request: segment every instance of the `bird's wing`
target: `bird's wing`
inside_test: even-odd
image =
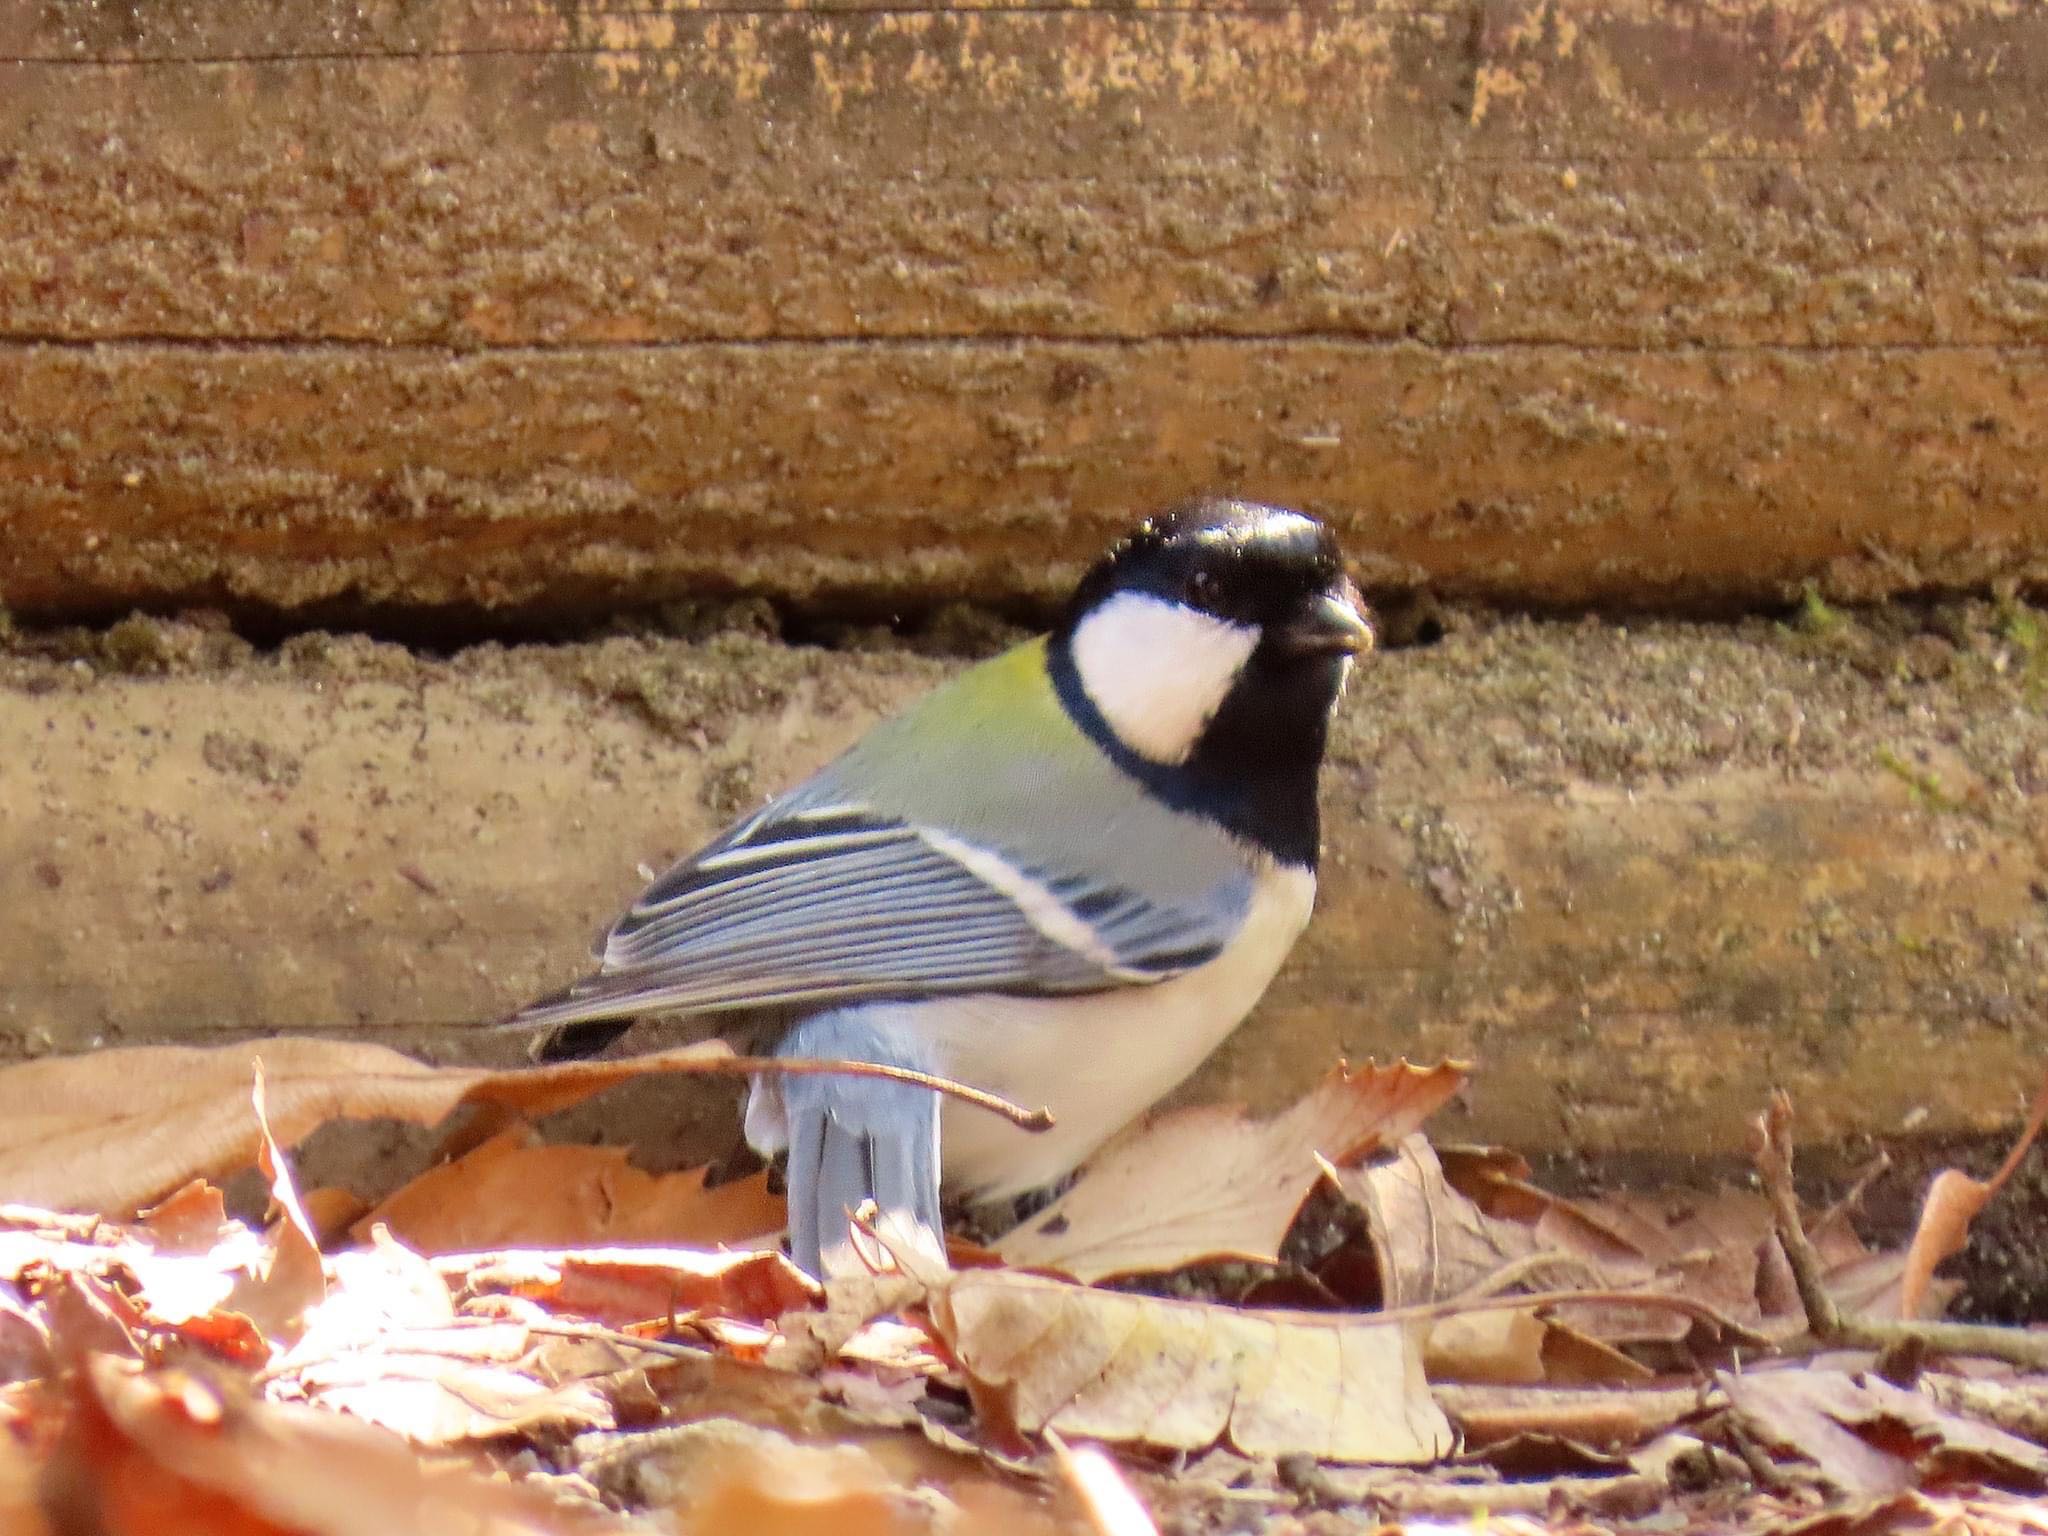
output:
[[[561,1024],[663,1012],[702,1012],[960,992],[1060,993],[1105,989],[1160,981],[1212,959],[1234,934],[1250,898],[1250,877],[1201,893],[1190,906],[1167,906],[1083,870],[1034,868],[954,833],[876,813],[862,804],[780,801],[658,880],[609,932],[598,974],[516,1016],[515,1025]]]

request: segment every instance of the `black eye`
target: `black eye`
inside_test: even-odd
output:
[[[1185,585],[1186,596],[1189,603],[1198,607],[1207,608],[1212,606],[1216,598],[1218,586],[1216,577],[1208,570],[1196,570],[1188,578]]]

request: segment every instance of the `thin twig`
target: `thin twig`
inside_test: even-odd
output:
[[[702,1345],[694,1346],[671,1340],[642,1337],[626,1331],[597,1325],[520,1320],[519,1324],[529,1333],[569,1339],[607,1343],[623,1349],[632,1349],[672,1359],[703,1361],[712,1358],[716,1352]]]
[[[451,1347],[435,1348],[428,1334],[458,1334],[516,1327],[530,1334],[606,1343],[668,1358],[698,1360],[709,1358],[712,1352],[707,1347],[687,1345],[672,1340],[644,1338],[625,1331],[597,1325],[510,1318],[458,1317],[446,1323],[415,1331],[400,1329],[380,1335],[374,1348],[351,1343],[321,1353],[277,1362],[256,1373],[251,1379],[258,1386],[303,1373],[311,1366],[372,1353],[437,1356],[460,1360],[475,1358]]]
[[[1794,1182],[1790,1131],[1791,1103],[1786,1092],[1776,1090],[1765,1113],[1755,1121],[1752,1156],[1772,1211],[1777,1234],[1787,1257],[1812,1332],[1825,1342],[1839,1339],[1844,1324],[1841,1314],[1825,1283],[1825,1264],[1804,1229]]]
[[[1548,1249],[1524,1255],[1508,1262],[1450,1299],[1457,1301],[1470,1301],[1500,1295],[1530,1276],[1544,1271],[1573,1270],[1596,1281],[1606,1279],[1598,1266],[1586,1259],[1562,1249]]]
[[[1687,1297],[1662,1293],[1611,1289],[1570,1289],[1497,1296],[1457,1298],[1357,1315],[1348,1321],[1365,1324],[1388,1324],[1435,1320],[1481,1312],[1585,1304],[1645,1307],[1652,1310],[1675,1311],[1720,1330],[1750,1336],[1750,1331],[1710,1306]]]
[[[1822,1213],[1812,1225],[1812,1234],[1818,1236],[1838,1225],[1849,1227],[1849,1213],[1860,1208],[1864,1198],[1872,1184],[1893,1166],[1889,1152],[1880,1149],[1870,1161],[1854,1178],[1848,1190]]]
[[[1880,1351],[1916,1344],[1940,1354],[1997,1360],[2033,1370],[2048,1370],[2048,1333],[2000,1326],[1928,1321],[1883,1321],[1843,1315],[1826,1286],[1824,1262],[1803,1228],[1793,1178],[1790,1098],[1781,1091],[1774,1093],[1769,1109],[1753,1123],[1752,1159],[1773,1211],[1778,1238],[1792,1270],[1811,1334],[1821,1346]]]
[[[666,1063],[659,1070],[677,1074],[796,1076],[837,1075],[886,1079],[925,1088],[995,1114],[1034,1134],[1051,1129],[1056,1122],[1049,1108],[1026,1109],[999,1096],[947,1078],[903,1067],[854,1060],[718,1055]],[[544,1069],[554,1076],[573,1077],[576,1066],[589,1065],[593,1075],[609,1075],[617,1070],[618,1063],[573,1063]]]

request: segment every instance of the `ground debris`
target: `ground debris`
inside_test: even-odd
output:
[[[1761,1130],[1763,1188],[1567,1199],[1540,1188],[1511,1153],[1431,1145],[1420,1125],[1463,1081],[1462,1067],[1339,1068],[1295,1108],[1260,1121],[1229,1110],[1168,1114],[1109,1149],[1049,1211],[958,1268],[877,1248],[882,1267],[820,1288],[771,1244],[776,1202],[758,1179],[710,1187],[701,1169],[656,1178],[608,1149],[541,1147],[516,1112],[595,1089],[581,1075],[434,1068],[280,1043],[217,1053],[108,1052],[70,1064],[41,1102],[49,1143],[17,1126],[3,1155],[55,1179],[59,1151],[81,1145],[68,1102],[87,1103],[103,1076],[119,1114],[64,1211],[0,1205],[0,1530],[313,1534],[444,1528],[513,1533],[607,1531],[1148,1536],[1164,1531],[1462,1528],[1520,1531],[2041,1532],[2025,1501],[2048,1488],[2048,1376],[2028,1366],[2033,1338],[1905,1317],[1902,1255],[1868,1251],[1839,1212],[1809,1219],[1789,1193],[1788,1109]],[[422,1120],[484,1098],[493,1127],[349,1225],[315,1224],[292,1179],[288,1146],[324,1119],[400,1102]],[[264,1228],[233,1218],[215,1186],[185,1177],[139,1212],[148,1147],[203,1126],[213,1167],[261,1163],[277,1218]],[[52,1086],[38,1062],[0,1072],[0,1103]],[[142,1056],[169,1070],[153,1088],[133,1081]],[[1233,1294],[1207,1284],[1232,1265],[1244,1272]]]

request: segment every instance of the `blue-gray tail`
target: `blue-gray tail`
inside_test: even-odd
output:
[[[887,1079],[841,1075],[786,1077],[779,1086],[787,1127],[789,1154],[787,1176],[791,1255],[796,1263],[820,1278],[865,1267],[853,1247],[851,1216],[872,1200],[875,1228],[887,1247],[908,1247],[943,1264],[945,1251],[940,1201],[939,1096],[930,1089]],[[776,1054],[867,1061],[922,1069],[854,1009],[806,1020],[785,1037]]]

